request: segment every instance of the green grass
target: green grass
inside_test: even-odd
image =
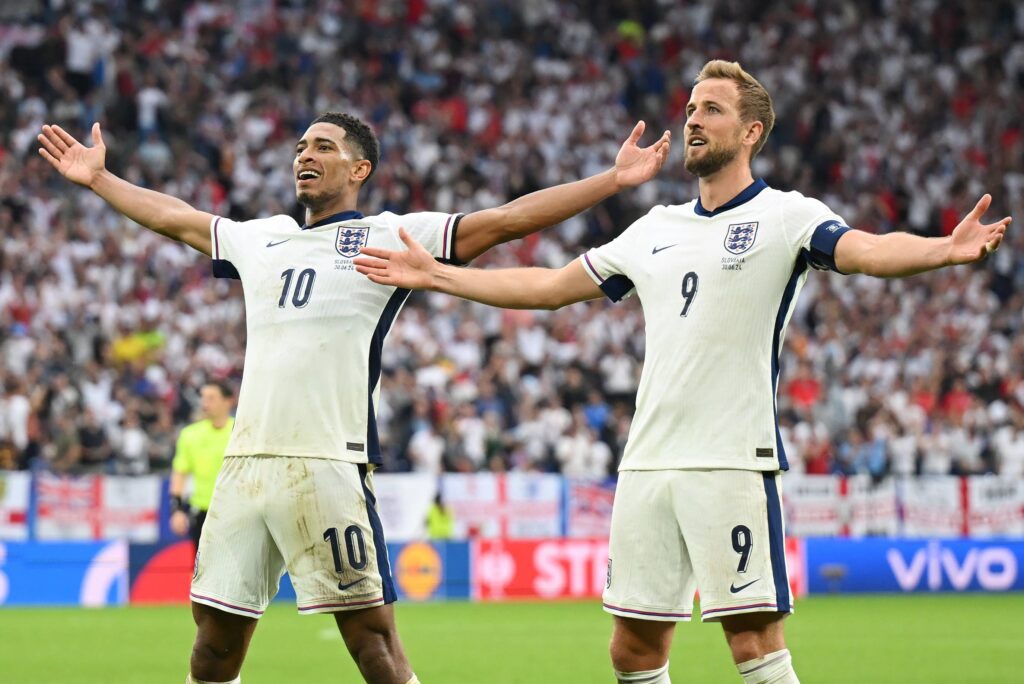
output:
[[[1024,650],[1024,594],[1010,595],[815,597],[798,601],[797,614],[787,622],[787,635],[800,679],[807,684],[1024,682],[1019,662]],[[612,681],[606,650],[612,619],[595,603],[417,604],[402,602],[398,609],[399,628],[417,673],[425,684],[599,683]],[[187,607],[132,607],[120,609],[0,609],[0,682],[7,684],[184,682],[194,627]],[[298,616],[292,607],[276,604],[260,622],[243,673],[244,684],[311,682],[361,682],[328,616]],[[671,674],[675,682],[739,682],[718,625],[693,623],[679,625],[673,649]]]

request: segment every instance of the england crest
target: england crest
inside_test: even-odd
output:
[[[724,245],[727,251],[733,254],[740,254],[745,252],[753,246],[756,237],[758,226],[758,222],[749,222],[751,223],[732,224],[728,226],[727,234],[724,241]]]
[[[351,258],[359,255],[361,249],[367,242],[369,230],[368,226],[359,227],[339,226],[336,243],[336,249],[339,254],[344,257]]]

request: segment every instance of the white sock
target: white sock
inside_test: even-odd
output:
[[[671,684],[668,671],[669,667],[667,661],[664,666],[655,670],[632,672],[623,672],[615,671],[617,681],[621,684]]]
[[[765,655],[765,656],[738,664],[737,668],[745,684],[800,684],[792,665],[792,659],[788,649],[783,649]]]
[[[411,679],[410,678],[406,684],[421,684],[420,681],[415,674],[416,673],[413,673]]]
[[[209,682],[201,680],[195,678],[190,675],[188,675],[186,679],[186,684],[240,684],[241,680],[240,675],[234,679],[227,682],[221,683]]]

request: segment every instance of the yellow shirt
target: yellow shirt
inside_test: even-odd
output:
[[[454,521],[453,517],[447,509],[432,503],[427,515],[427,530],[428,538],[433,539],[448,539],[452,537],[454,529]]]
[[[176,472],[193,475],[193,492],[189,504],[195,509],[206,511],[209,507],[217,475],[221,467],[234,422],[233,418],[229,418],[224,426],[219,429],[215,428],[209,419],[201,420],[182,429],[178,439],[172,469]]]

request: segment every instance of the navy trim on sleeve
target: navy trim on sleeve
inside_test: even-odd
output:
[[[214,277],[219,278],[241,280],[240,275],[235,267],[229,260],[223,259],[212,259],[212,271]]]
[[[815,228],[810,241],[810,250],[803,250],[804,257],[812,268],[819,270],[830,270],[841,273],[837,267],[834,258],[836,246],[842,235],[852,229],[833,219],[820,224]]]
[[[460,222],[464,218],[465,214],[456,214],[451,227],[451,247],[448,259],[442,259],[439,261],[457,266],[463,266],[469,263],[467,262],[461,261],[457,256],[455,251],[457,242],[457,232]]]
[[[599,286],[606,296],[614,302],[620,301],[636,286],[626,275],[616,274],[604,280]]]

